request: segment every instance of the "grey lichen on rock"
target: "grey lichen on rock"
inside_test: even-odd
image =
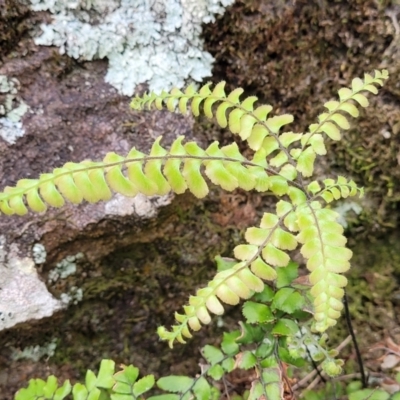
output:
[[[46,343],[41,346],[40,345],[30,346],[26,347],[22,350],[14,348],[12,349],[11,360],[31,360],[37,363],[43,356],[47,356],[48,359],[53,356],[57,347],[57,339],[53,338],[51,341]]]
[[[211,68],[214,60],[210,53],[203,50],[203,41],[200,37],[201,24],[213,21],[215,14],[222,14],[225,7],[233,3],[233,0],[157,0],[150,2],[146,0],[80,0],[72,1],[50,0],[29,0],[32,10],[37,11],[49,10],[53,15],[53,21],[49,24],[41,24],[42,33],[35,39],[36,45],[54,45],[60,48],[61,55],[65,53],[74,59],[88,60],[108,58],[109,67],[105,80],[117,89],[122,94],[131,96],[139,83],[148,82],[151,90],[158,91],[174,87],[182,87],[188,78],[199,82],[205,77],[211,75]]]
[[[77,269],[77,261],[84,257],[83,253],[79,253],[75,255],[68,256],[55,265],[57,266],[49,272],[48,279],[49,283],[55,282],[59,279],[65,279],[69,276],[75,274]]]
[[[119,194],[115,195],[112,200],[108,201],[105,205],[105,214],[123,216],[134,214],[143,219],[154,218],[157,214],[160,207],[170,204],[173,197],[172,193],[164,196],[153,196],[149,197],[142,194],[139,194],[133,198],[125,197]]]
[[[14,144],[17,138],[21,137],[26,133],[20,121],[23,115],[29,110],[29,106],[17,96],[19,83],[18,79],[8,77],[4,75],[0,75],[0,136],[10,144]]]

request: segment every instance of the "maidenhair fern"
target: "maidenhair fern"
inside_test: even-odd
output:
[[[348,196],[363,195],[363,191],[353,181],[341,176],[336,179],[309,180],[313,173],[316,157],[326,154],[326,137],[336,141],[341,139],[341,131],[350,128],[349,116],[356,118],[359,114],[357,106],[368,107],[366,92],[377,93],[377,89],[388,77],[388,72],[384,70],[353,79],[351,87],[339,89],[339,101],[329,101],[324,104],[326,111],[319,115],[316,123],[310,125],[304,134],[281,130],[294,120],[289,114],[271,116],[271,105],[254,105],[257,99],[253,96],[240,100],[243,90],[239,88],[226,95],[223,81],[211,89],[211,84],[206,84],[197,91],[192,85],[183,92],[177,89],[159,94],[152,93],[133,99],[131,106],[136,110],[155,107],[160,110],[165,106],[169,111],[185,113],[189,110],[196,116],[203,114],[209,118],[216,117],[217,123],[245,141],[253,152],[251,158],[244,157],[235,143],[222,147],[215,141],[204,150],[194,142],[185,142],[183,137],[178,137],[169,148],[163,148],[160,137],[155,141],[149,154],[145,154],[134,148],[125,156],[110,152],[99,162],[68,163],[50,173],[43,174],[37,179],[22,179],[13,187],[6,187],[0,195],[0,210],[5,214],[25,215],[29,210],[42,213],[48,206],[61,207],[67,201],[77,204],[85,200],[92,203],[111,199],[112,191],[127,196],[135,196],[139,193],[149,196],[166,194],[171,191],[179,195],[187,190],[200,199],[208,194],[210,182],[230,192],[238,188],[248,191],[270,192],[279,198],[275,211],[264,213],[259,226],[248,228],[245,234],[246,243],[234,248],[235,259],[225,264],[208,284],[191,297],[181,313],[175,312],[176,325],[170,330],[160,326],[157,334],[171,346],[177,341],[182,343],[203,325],[211,322],[211,314],[224,314],[224,304],[235,305],[244,300],[243,312],[248,324],[256,324],[259,330],[257,338],[253,335],[252,343],[264,344],[267,337],[278,347],[282,345],[280,337],[288,338],[286,348],[297,354],[289,344],[299,332],[300,321],[314,332],[322,333],[335,324],[343,307],[342,300],[347,281],[343,274],[350,268],[351,251],[346,248],[346,239],[336,213],[329,208],[328,203]],[[258,370],[258,380],[254,383],[252,399],[269,398],[266,391],[269,383],[281,379],[277,352],[256,350],[246,355],[244,365]],[[304,258],[312,287],[300,290],[291,285],[292,279],[286,279],[284,286],[279,281],[283,271],[290,273],[292,264],[289,252],[298,248]],[[340,371],[340,362],[332,360],[326,352],[323,365],[328,373],[335,374]],[[196,386],[204,384],[185,381],[196,395]],[[225,373],[222,366],[214,367],[212,360],[210,370]],[[283,387],[271,385],[273,391],[281,391]],[[206,359],[216,359],[209,350]],[[242,324],[242,337],[248,329]],[[264,362],[270,355],[275,361]]]

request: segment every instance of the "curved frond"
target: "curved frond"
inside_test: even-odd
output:
[[[313,198],[321,197],[328,203],[329,203],[335,200],[344,199],[348,197],[356,196],[358,194],[361,198],[364,194],[364,189],[358,187],[356,183],[352,180],[348,180],[343,176],[338,176],[337,180],[331,179],[324,179],[323,183],[326,188],[322,189],[318,181],[313,181],[307,186],[307,190],[313,195]]]
[[[281,115],[267,118],[272,109],[271,105],[261,105],[255,108],[253,104],[257,101],[257,97],[253,96],[248,97],[241,101],[240,98],[243,92],[243,88],[237,88],[227,95],[225,92],[225,82],[221,81],[212,91],[208,82],[197,91],[191,85],[183,92],[177,89],[172,89],[170,93],[164,92],[157,94],[153,92],[146,94],[141,97],[137,96],[131,101],[131,107],[136,110],[143,109],[147,107],[150,109],[152,105],[161,110],[164,104],[169,111],[174,111],[177,104],[180,113],[186,114],[189,105],[194,116],[199,116],[202,111],[206,117],[211,118],[216,117],[217,123],[223,128],[228,127],[231,132],[240,136],[242,140],[247,140],[251,149],[256,150],[260,149],[265,138],[271,135],[276,136],[282,127],[293,121],[293,116],[289,114]]]
[[[383,82],[388,79],[388,70],[379,71],[375,70],[374,78],[371,74],[365,74],[364,79],[354,78],[352,82],[351,88],[343,88],[338,91],[339,97],[339,101],[328,101],[323,106],[328,110],[318,116],[318,122],[310,125],[307,132],[301,139],[302,150],[297,149],[290,154],[297,160],[297,169],[303,176],[307,177],[311,176],[313,172],[316,155],[326,155],[326,149],[324,143],[324,133],[332,140],[337,141],[341,139],[341,130],[348,130],[350,126],[348,115],[356,118],[360,115],[356,104],[366,108],[369,105],[368,100],[364,93],[369,92],[375,94],[379,93],[376,86],[383,86]]]
[[[359,188],[353,180],[348,180],[342,176],[338,176],[337,180],[331,179],[327,179],[323,180],[324,189],[322,189],[318,181],[313,181],[307,186],[307,190],[312,194],[314,198],[320,197],[324,199],[327,204],[335,200],[354,196],[358,194],[361,197],[363,197],[364,192],[363,188]]]
[[[243,90],[239,87],[227,95],[224,90],[225,82],[219,82],[212,91],[210,82],[197,91],[191,85],[183,92],[174,88],[170,93],[164,92],[158,95],[152,92],[141,97],[137,96],[132,100],[131,105],[132,109],[143,109],[146,105],[149,109],[153,104],[160,110],[165,105],[170,111],[174,111],[177,105],[180,112],[185,114],[189,104],[193,115],[198,116],[202,113],[209,118],[215,117],[219,125],[224,128],[228,127],[231,132],[240,136],[242,140],[246,140],[251,149],[257,151],[263,148],[271,166],[279,171],[290,166],[295,172],[299,172],[305,177],[311,176],[314,169],[314,163],[317,155],[326,155],[326,148],[324,142],[324,133],[333,140],[341,140],[341,130],[346,130],[350,128],[348,115],[356,118],[359,114],[358,109],[354,103],[364,107],[368,106],[368,101],[364,94],[366,92],[377,93],[377,85],[383,85],[383,81],[389,78],[387,70],[375,71],[374,77],[366,73],[364,79],[357,78],[353,79],[351,88],[343,88],[339,90],[339,101],[328,101],[323,106],[328,110],[318,116],[318,122],[310,125],[307,133],[280,132],[282,127],[293,121],[293,116],[289,114],[268,117],[273,108],[269,105],[261,105],[255,108],[254,104],[257,99],[254,95],[240,100]]]
[[[247,229],[245,236],[247,244],[235,246],[234,254],[238,262],[228,269],[217,273],[207,286],[197,290],[196,295],[190,297],[188,305],[184,306],[184,314],[175,313],[175,318],[178,323],[169,331],[164,327],[158,328],[158,334],[162,340],[167,340],[171,348],[175,341],[184,343],[186,338],[192,338],[190,330],[197,331],[201,329],[202,324],[209,324],[211,320],[210,313],[221,315],[225,312],[223,304],[236,305],[243,299],[248,299],[256,292],[261,292],[264,288],[263,280],[274,281],[277,277],[276,267],[286,267],[291,259],[285,250],[294,250],[298,244],[296,237],[281,226],[283,219],[293,210],[292,206],[283,213],[278,206],[277,211],[278,215],[270,213],[265,213],[258,228],[252,227]]]
[[[296,211],[299,233],[296,238],[302,245],[300,252],[307,261],[307,268],[311,272],[309,280],[313,286],[310,292],[314,296],[315,320],[315,329],[322,333],[331,326],[335,325],[343,306],[341,299],[344,295],[343,287],[347,285],[347,280],[342,274],[350,268],[349,261],[352,255],[351,251],[345,247],[347,240],[343,234],[343,227],[336,221],[338,214],[332,210],[321,207],[318,201],[298,207]]]
[[[214,142],[204,151],[194,142],[183,143],[183,136],[176,139],[168,151],[160,145],[161,136],[155,141],[148,156],[134,148],[124,157],[112,152],[107,154],[101,162],[84,161],[80,163],[69,162],[50,173],[43,174],[37,179],[23,179],[17,182],[16,187],[7,187],[0,194],[0,212],[9,215],[25,215],[29,209],[36,212],[44,212],[48,206],[61,207],[68,201],[77,205],[85,200],[92,203],[110,199],[113,191],[132,198],[139,193],[149,196],[164,195],[171,191],[180,194],[188,190],[199,198],[206,196],[209,190],[204,174],[213,183],[228,191],[240,188],[247,190],[270,191],[279,196],[286,194],[291,185],[297,185],[289,179],[294,176],[288,173],[280,175],[266,163],[262,149],[256,153],[251,161],[243,157],[236,144],[220,147],[218,142]]]

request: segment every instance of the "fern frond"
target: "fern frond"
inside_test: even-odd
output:
[[[178,324],[173,326],[170,332],[164,327],[159,327],[158,334],[162,340],[167,340],[171,348],[176,340],[184,344],[186,338],[192,337],[189,328],[194,331],[200,330],[202,324],[209,324],[211,320],[210,312],[217,315],[221,315],[225,312],[222,303],[233,305],[239,304],[241,299],[248,299],[256,292],[261,292],[264,288],[263,280],[273,281],[278,277],[274,267],[286,267],[291,259],[285,250],[294,250],[298,244],[296,237],[291,233],[281,227],[282,222],[289,212],[294,211],[292,206],[283,213],[280,204],[277,208],[277,214],[265,213],[260,224],[259,228],[254,227],[248,228],[245,234],[247,244],[235,246],[234,253],[235,257],[239,262],[227,269],[216,274],[206,287],[197,290],[196,295],[190,297],[188,305],[184,306],[184,314],[175,313],[175,318]]]
[[[199,116],[202,108],[203,113],[209,118],[215,117],[219,125],[224,128],[228,127],[233,134],[238,134],[242,140],[246,140],[251,149],[257,151],[264,147],[265,157],[269,158],[270,165],[278,169],[290,167],[305,177],[311,176],[314,169],[314,163],[317,155],[326,155],[326,150],[323,133],[333,140],[341,140],[341,135],[340,131],[349,129],[350,125],[347,114],[357,118],[359,114],[357,107],[352,103],[356,102],[363,107],[368,106],[368,101],[363,92],[377,93],[377,85],[383,85],[383,81],[389,78],[387,70],[375,71],[375,77],[365,73],[364,81],[359,78],[353,79],[351,88],[343,88],[339,90],[339,101],[328,101],[323,105],[328,111],[318,116],[318,122],[309,126],[307,133],[280,132],[281,128],[293,121],[293,116],[289,114],[268,117],[273,108],[269,105],[261,105],[254,109],[254,104],[257,98],[253,96],[248,97],[242,101],[239,99],[244,90],[239,87],[227,95],[224,90],[225,82],[219,82],[212,91],[209,82],[197,91],[191,85],[183,92],[175,88],[169,93],[163,92],[159,95],[154,93],[146,94],[142,97],[136,96],[130,104],[133,109],[151,108],[153,102],[158,109],[162,109],[165,104],[169,111],[174,111],[177,103],[180,111],[185,115],[189,103],[193,115]],[[301,148],[297,147],[289,148],[293,143],[300,141]]]
[[[323,106],[328,110],[318,116],[318,122],[310,125],[307,133],[302,136],[301,141],[302,149],[293,149],[290,154],[297,160],[297,170],[305,177],[312,176],[316,155],[325,155],[326,151],[323,134],[325,133],[330,139],[337,141],[341,139],[341,130],[348,130],[350,125],[347,114],[355,118],[359,116],[358,108],[353,104],[356,103],[364,108],[369,105],[368,100],[364,93],[369,92],[375,94],[379,93],[376,86],[383,86],[383,82],[389,78],[387,70],[379,71],[375,69],[375,75],[365,74],[364,79],[353,78],[351,88],[343,88],[338,91],[339,97],[339,101],[328,101]]]
[[[347,271],[350,267],[349,261],[352,255],[351,251],[345,247],[347,240],[343,234],[343,227],[336,220],[339,215],[332,210],[321,207],[319,202],[315,201],[298,207],[296,211],[299,233],[296,238],[302,245],[300,252],[307,260],[307,268],[311,273],[309,279],[313,286],[310,292],[314,298],[315,313],[314,317],[316,331],[323,332],[335,324],[343,307],[341,299],[345,296],[343,288],[347,283],[347,279],[341,274]]]
[[[238,187],[246,190],[271,191],[280,197],[289,191],[290,185],[299,186],[289,178],[295,177],[287,171],[281,175],[266,163],[263,149],[255,153],[251,162],[243,157],[236,144],[220,147],[218,142],[214,142],[204,151],[194,142],[182,143],[185,137],[181,136],[174,141],[168,151],[160,145],[160,137],[155,142],[148,156],[134,148],[124,157],[112,152],[107,154],[102,162],[85,161],[78,163],[67,162],[62,168],[57,168],[51,173],[42,174],[39,179],[23,179],[17,182],[16,187],[6,187],[0,195],[0,212],[9,215],[14,214],[23,215],[27,213],[29,208],[36,212],[44,212],[48,206],[59,207],[64,205],[66,200],[76,204],[86,201],[93,203],[111,198],[113,192],[132,197],[140,193],[150,196],[163,195],[171,191],[180,194],[188,190],[199,198],[206,196],[209,190],[208,185],[203,176],[203,172],[211,182],[230,192]]]
[[[240,97],[243,92],[243,88],[237,88],[227,95],[224,90],[225,84],[224,81],[217,84],[213,90],[210,89],[211,82],[206,84],[197,91],[191,85],[183,92],[177,89],[172,89],[170,93],[164,92],[158,95],[153,92],[146,94],[141,97],[137,96],[131,101],[131,107],[136,110],[143,109],[147,106],[150,109],[153,104],[161,111],[164,104],[169,111],[174,111],[177,104],[179,110],[182,114],[186,114],[189,102],[191,110],[194,116],[200,116],[200,105],[205,116],[212,119],[215,115],[218,124],[223,128],[228,127],[233,134],[238,134],[242,140],[247,140],[250,148],[254,150],[259,150],[267,136],[276,136],[282,127],[293,121],[293,116],[289,114],[281,115],[267,118],[272,109],[271,105],[261,105],[256,108],[253,106],[258,97],[252,96],[248,97],[240,102]],[[215,112],[212,107],[215,106]],[[278,141],[278,148],[280,145]]]
[[[324,199],[327,204],[335,200],[354,196],[358,194],[361,197],[363,197],[364,192],[363,188],[358,187],[353,180],[348,181],[345,177],[339,175],[336,181],[332,179],[327,179],[323,180],[325,188],[323,190],[318,182],[319,181],[313,181],[307,186],[307,190],[312,193],[314,199],[320,197]]]

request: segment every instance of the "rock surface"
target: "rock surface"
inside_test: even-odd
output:
[[[35,177],[69,161],[80,161],[86,159],[102,159],[109,150],[125,155],[133,146],[148,152],[156,136],[163,135],[163,143],[167,145],[179,135],[185,135],[192,139],[192,119],[166,112],[136,113],[129,110],[129,98],[119,95],[115,89],[104,82],[106,63],[102,61],[80,64],[66,56],[60,56],[56,49],[36,46],[28,36],[20,37],[18,41],[15,35],[6,40],[18,42],[0,64],[0,75],[12,78],[15,83],[11,91],[0,93],[0,104],[5,103],[11,92],[13,102],[22,101],[30,106],[21,119],[24,132],[8,141],[6,127],[0,124],[1,135],[0,144],[0,187],[14,184],[18,179]],[[81,299],[82,295],[78,287],[64,282],[69,275],[51,281],[52,272],[58,268],[63,271],[69,269],[74,262],[95,269],[105,256],[135,241],[150,240],[162,232],[147,233],[149,225],[154,227],[159,209],[171,203],[173,196],[125,199],[117,195],[109,202],[92,205],[84,204],[77,206],[68,205],[61,210],[53,209],[42,215],[30,214],[23,217],[0,217],[0,331],[31,320],[50,316],[56,312],[64,310]],[[20,20],[30,15],[22,13],[16,16],[7,8],[0,21],[13,21],[16,32],[19,28]],[[10,348],[8,332],[4,332],[0,338],[1,346],[9,356]],[[39,243],[44,254],[40,257],[33,252]],[[82,260],[75,260],[76,254],[83,254]],[[5,383],[0,378],[0,386]],[[12,8],[13,13],[19,10]]]
[[[180,134],[191,135],[191,121],[182,117],[164,112],[135,114],[129,110],[127,98],[117,94],[116,90],[103,82],[104,63],[100,62],[73,66],[68,58],[59,56],[50,48],[32,46],[23,59],[15,57],[5,62],[0,68],[0,74],[18,79],[20,89],[17,94],[29,107],[29,111],[22,118],[25,134],[12,145],[3,139],[0,145],[0,174],[2,187],[13,183],[22,178],[32,178],[63,164],[68,161],[78,161],[86,159],[101,159],[110,150],[124,155],[134,146],[148,152],[154,138],[162,134],[166,144]],[[49,295],[36,272],[32,256],[32,248],[35,243],[42,243],[48,256],[49,266],[69,255],[84,251],[87,261],[93,264],[116,248],[116,240],[109,239],[113,231],[111,224],[119,223],[119,230],[122,237],[128,228],[127,219],[155,218],[158,207],[169,203],[172,197],[145,201],[142,197],[126,200],[115,197],[113,201],[107,204],[67,206],[60,210],[50,210],[46,215],[22,217],[1,218],[2,249],[4,253],[2,269],[10,273],[1,273],[0,312],[6,315],[5,320],[0,322],[0,330],[25,320],[50,315],[61,308],[62,304]],[[25,298],[16,297],[13,304],[8,289],[17,285],[19,293],[29,293],[31,311],[27,314]],[[94,230],[96,241],[83,246],[76,238],[85,236],[88,229]],[[12,282],[12,275],[18,271],[18,282]],[[56,63],[58,70],[56,75],[53,68]],[[32,284],[37,290],[28,290]],[[47,305],[43,311],[39,304]],[[14,305],[10,311],[9,304]]]

